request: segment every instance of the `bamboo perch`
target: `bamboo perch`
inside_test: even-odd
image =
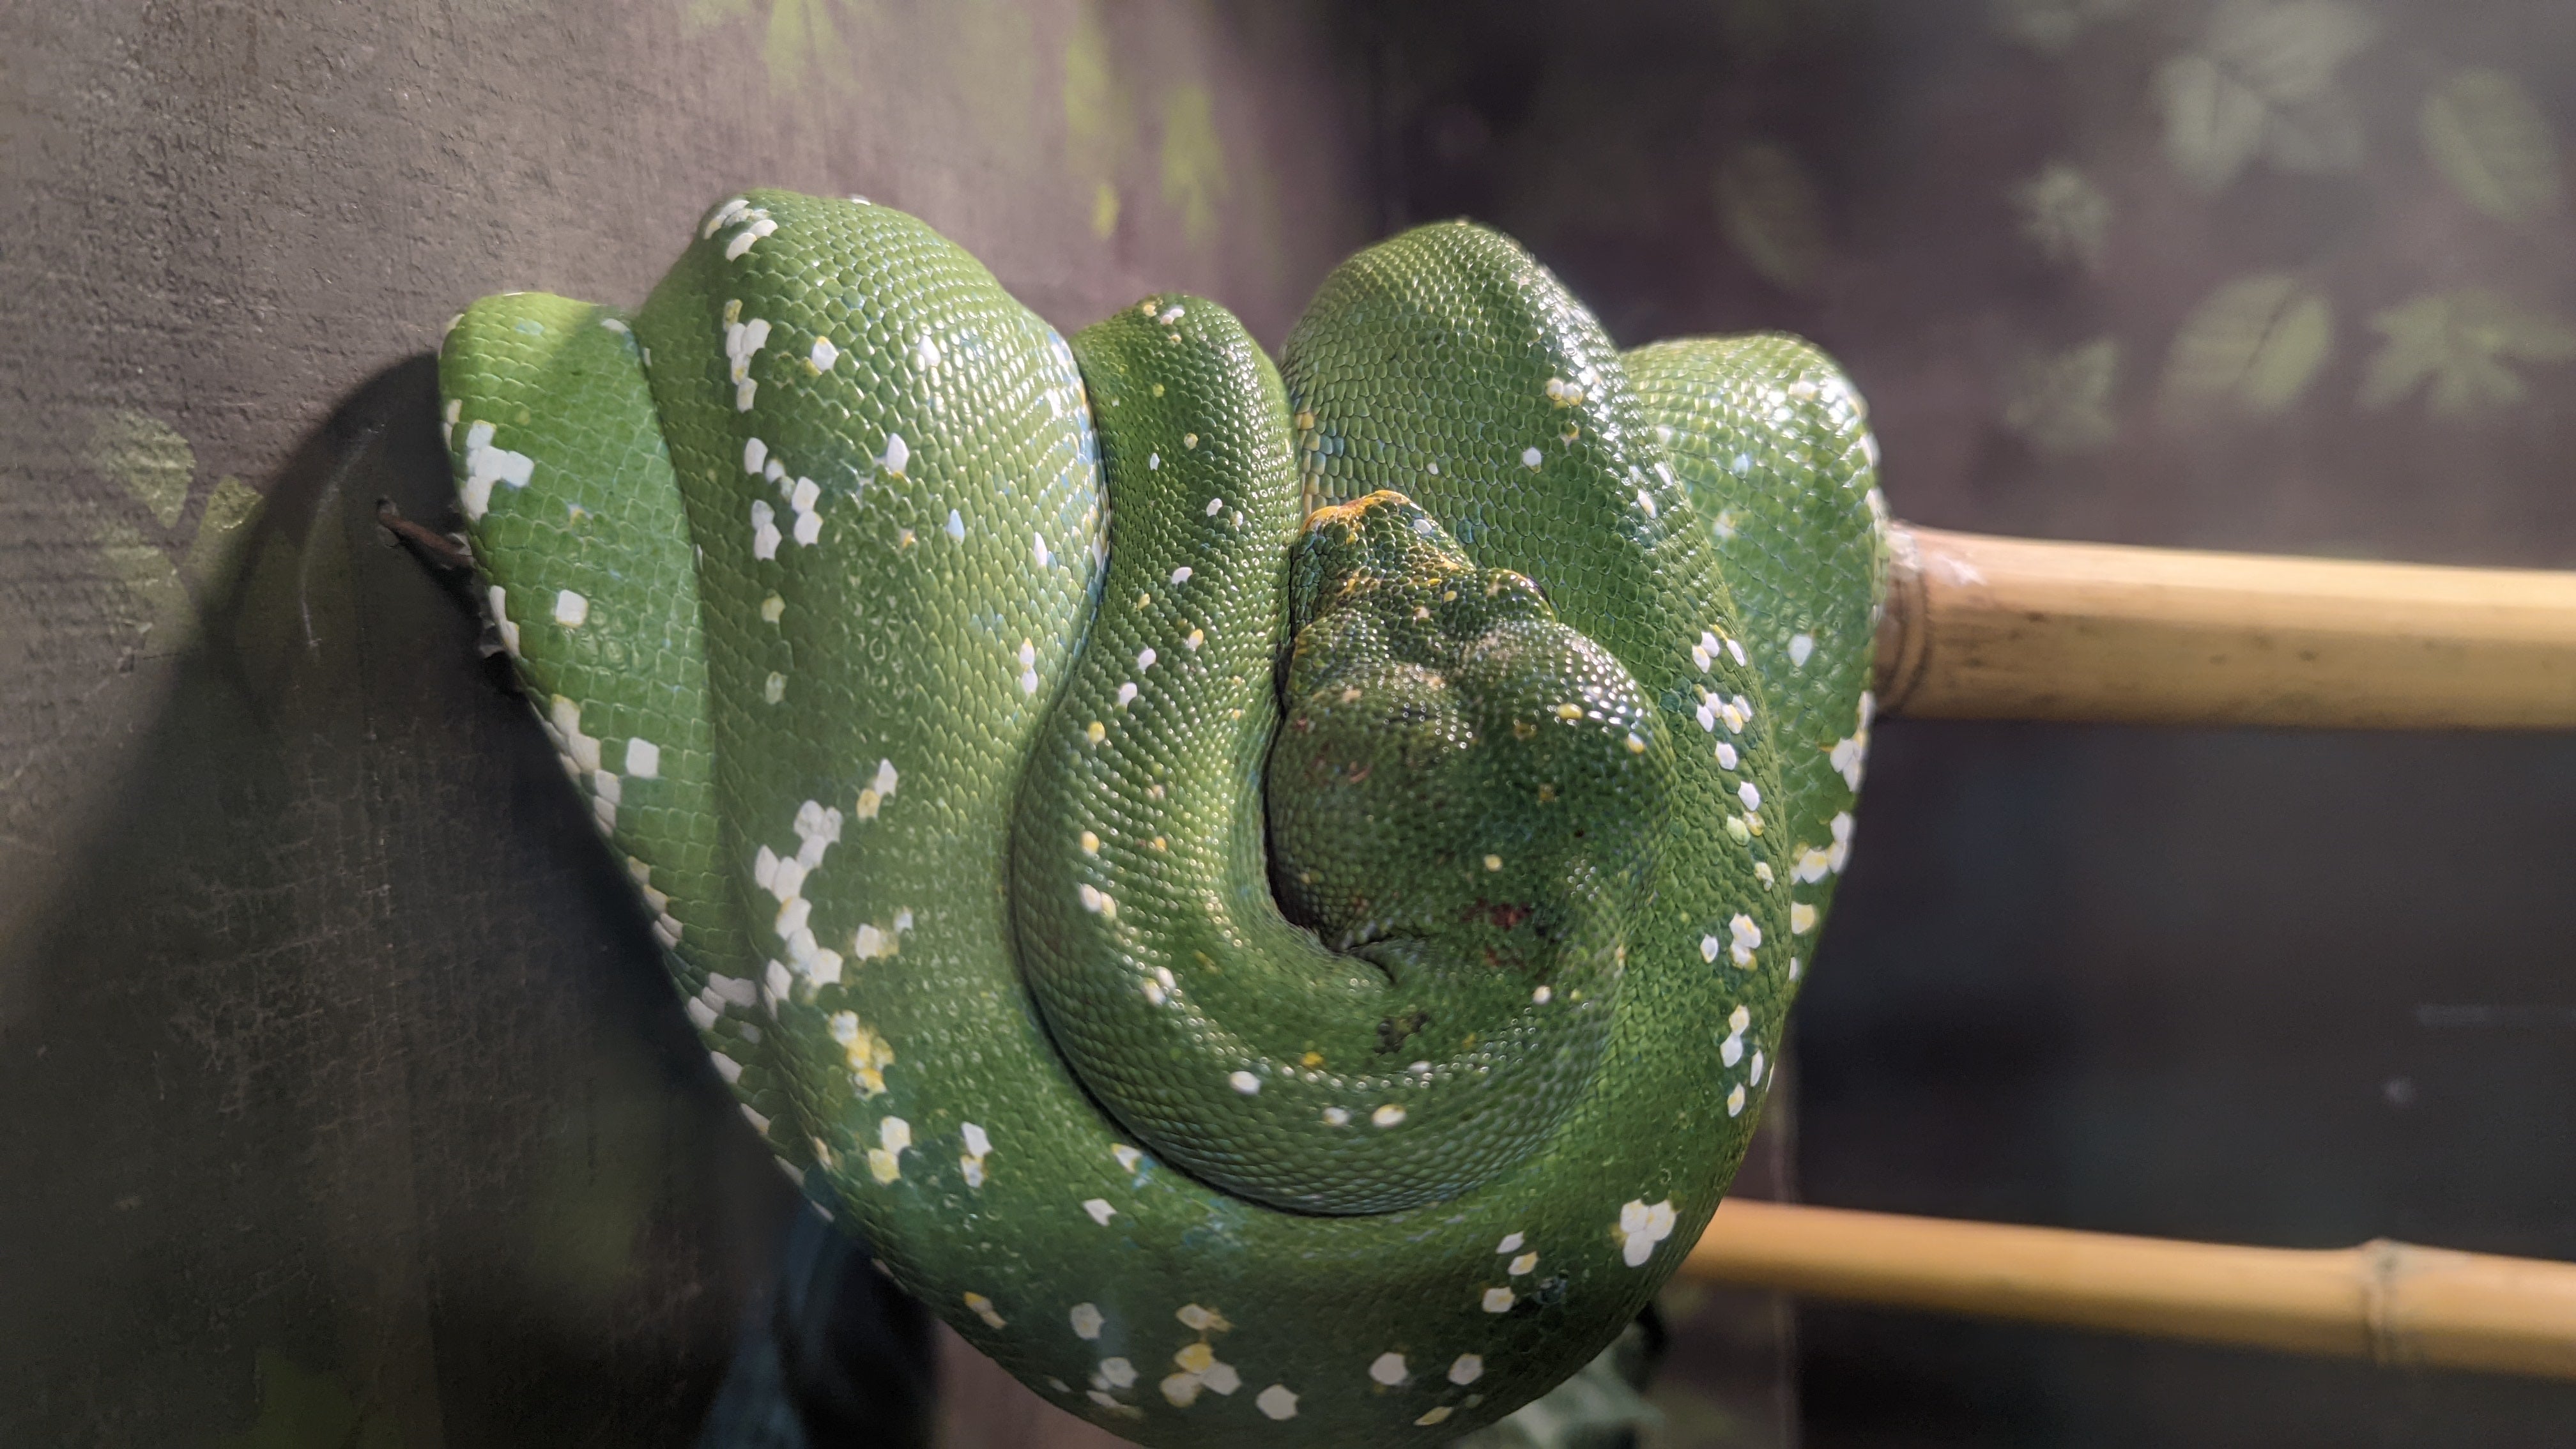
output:
[[[2576,1265],[2434,1249],[2381,1240],[2337,1251],[2268,1249],[1905,1216],[1729,1199],[1691,1252],[1682,1273],[1700,1280],[1913,1309],[2414,1365],[2576,1379]]]
[[[1890,599],[1879,633],[1875,691],[1883,710],[1918,717],[2360,728],[2531,729],[2576,727],[2576,573],[2395,564],[2031,541],[1896,525]]]

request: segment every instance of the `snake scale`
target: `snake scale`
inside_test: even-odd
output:
[[[869,1241],[886,1271],[1042,1396],[1150,1444],[1438,1444],[1501,1417],[1584,1365],[1650,1299],[1706,1222],[1739,1161],[1848,842],[1866,738],[1886,520],[1862,401],[1822,353],[1777,334],[1671,342],[1623,352],[1547,270],[1501,235],[1463,222],[1422,227],[1366,249],[1331,273],[1274,364],[1219,304],[1154,295],[1066,341],[924,222],[866,201],[753,190],[721,203],[638,313],[529,292],[483,299],[452,324],[440,364],[448,442],[491,622],[603,837],[632,874],[691,1019],[746,1116],[818,1205]]]

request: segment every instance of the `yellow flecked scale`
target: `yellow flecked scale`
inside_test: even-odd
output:
[[[1039,1393],[1132,1439],[1167,1445],[1440,1444],[1518,1407],[1591,1359],[1670,1273],[1731,1175],[1765,1086],[1795,968],[1848,840],[1880,550],[1858,400],[1811,351],[1638,353],[1639,396],[1595,323],[1517,247],[1467,225],[1427,228],[1365,252],[1334,274],[1275,370],[1221,306],[1157,295],[1064,342],[955,247],[893,209],[760,191],[724,202],[637,317],[534,294],[476,303],[441,360],[460,495],[502,637],[611,845],[630,861],[702,1037],[768,1142],[907,1287]]]

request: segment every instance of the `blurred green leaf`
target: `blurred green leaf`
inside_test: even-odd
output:
[[[238,478],[228,475],[220,479],[205,508],[197,532],[188,549],[181,569],[191,589],[201,593],[217,584],[238,543],[247,537],[247,527],[262,500],[259,494]]]
[[[2024,360],[2008,385],[2003,415],[2004,425],[2046,453],[2071,453],[2101,447],[2116,438],[2119,426],[2108,405],[2116,385],[2120,350],[2115,338],[2105,336],[2056,354]]]
[[[2168,159],[2186,179],[2207,190],[2215,191],[2237,176],[2259,149],[2268,115],[2261,98],[2207,56],[2194,52],[2171,59],[2158,73],[2154,87],[2165,114],[2165,140]]]
[[[1067,163],[1076,178],[1092,181],[1091,220],[1094,236],[1104,240],[1114,233],[1122,204],[1115,181],[1133,142],[1135,119],[1131,94],[1119,75],[1107,30],[1096,10],[1085,6],[1078,13],[1063,52],[1062,98]]]
[[[2138,0],[1988,0],[1989,23],[1997,34],[2047,52],[2062,50],[2090,25],[2134,11]]]
[[[762,55],[772,96],[800,94],[810,76],[835,89],[849,89],[855,80],[856,59],[842,29],[844,17],[864,31],[880,19],[875,0],[688,0],[684,13],[690,30],[703,31],[745,20],[756,20],[762,27]]]
[[[1164,96],[1161,177],[1163,199],[1182,215],[1184,237],[1193,248],[1205,245],[1214,235],[1218,206],[1229,190],[1226,157],[1216,128],[1211,94],[1203,84],[1186,83],[1173,88]]]
[[[1803,293],[1814,287],[1826,261],[1827,240],[1823,206],[1819,192],[1798,161],[1781,146],[1754,141],[1740,146],[1723,161],[1716,180],[1717,200],[1724,228],[1731,242],[1760,275],[1788,292]]]
[[[1660,1429],[1649,1442],[1651,1449],[1773,1449],[1779,1441],[1766,1425],[1756,1425],[1719,1398],[1688,1382],[1676,1382],[1657,1382],[1648,1399],[1664,1416]]]
[[[2576,331],[2555,316],[2515,307],[2499,294],[2481,287],[2421,295],[2377,315],[2371,324],[2387,341],[2371,361],[2357,400],[2363,408],[2386,408],[2429,382],[2428,405],[2438,415],[2459,416],[2511,406],[2527,396],[2527,386],[2509,362],[2563,362],[2576,357]]]
[[[2436,167],[2475,208],[2500,220],[2519,221],[2558,211],[2563,201],[2563,182],[2556,140],[2539,108],[2513,77],[2490,69],[2469,69],[2453,73],[2427,94],[2418,116],[2423,145]]]
[[[1662,1413],[1639,1392],[1648,1374],[1642,1331],[1632,1323],[1610,1347],[1555,1388],[1496,1423],[1454,1441],[1450,1449],[1634,1449],[1640,1443],[1654,1443],[1662,1424]]]
[[[250,1430],[218,1439],[219,1449],[401,1449],[402,1437],[398,1427],[385,1416],[367,1411],[334,1376],[301,1368],[283,1354],[263,1347],[256,1358],[261,1403],[259,1419]]]
[[[2342,65],[2376,39],[2377,23],[2366,11],[2340,0],[2224,0],[2212,11],[2205,48],[2222,65],[2271,105],[2288,108],[2327,95]]]
[[[2079,168],[2066,162],[2053,162],[2011,191],[2011,198],[2022,219],[2021,231],[2050,260],[2091,270],[2099,268],[2112,212],[2111,199]]]
[[[2367,13],[2337,0],[2223,0],[2213,13],[2200,47],[2170,59],[2159,69],[2151,89],[2164,117],[2167,158],[2187,181],[2215,192],[2236,178],[2257,155],[2286,170],[2312,172],[2354,170],[2363,158],[2364,139],[2359,110],[2335,82],[2338,70],[2376,38],[2377,24]]]
[[[145,412],[115,408],[96,415],[83,459],[97,473],[119,483],[150,511],[164,529],[175,526],[186,505],[197,466],[189,443],[174,428]]]
[[[2162,384],[2162,402],[2169,417],[2186,421],[2219,412],[2261,417],[2283,411],[2307,389],[2332,348],[2332,306],[2322,294],[2287,273],[2260,273],[2230,281],[2213,292],[2181,323],[2169,352]]]

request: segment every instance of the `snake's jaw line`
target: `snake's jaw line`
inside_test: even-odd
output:
[[[1275,368],[1221,305],[1175,292],[1147,296],[1067,343],[929,227],[889,207],[746,190],[707,212],[680,263],[636,315],[536,293],[480,301],[452,327],[441,360],[448,433],[488,609],[595,824],[637,884],[689,1016],[752,1126],[836,1219],[869,1237],[890,1274],[1043,1395],[1120,1433],[1158,1445],[1440,1444],[1546,1391],[1610,1339],[1676,1265],[1740,1158],[1792,988],[1848,849],[1884,523],[1859,401],[1825,358],[1791,338],[1704,339],[1620,353],[1550,274],[1505,237],[1462,223],[1419,229],[1357,255],[1330,277]]]

